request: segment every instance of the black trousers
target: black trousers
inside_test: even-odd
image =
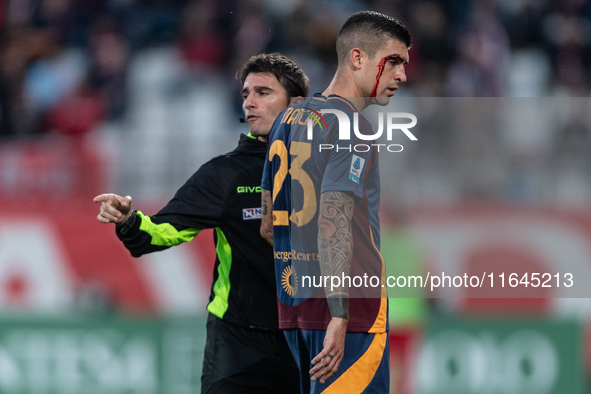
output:
[[[209,313],[207,324],[207,335],[204,358],[202,378],[202,394],[232,394],[251,393],[255,394],[274,393],[299,394],[299,372],[282,331],[270,331],[246,328],[229,323]]]

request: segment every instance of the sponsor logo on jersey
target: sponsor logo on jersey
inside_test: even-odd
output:
[[[260,193],[263,191],[262,190],[261,186],[238,186],[237,189],[237,193]]]
[[[363,169],[366,160],[356,155],[353,155],[351,163],[349,179],[359,184],[360,182],[360,176]]]
[[[262,215],[262,209],[260,208],[245,208],[247,209],[243,209],[243,220],[260,219],[261,219]]]
[[[298,277],[294,269],[293,269],[291,265],[285,268],[282,274],[282,287],[285,292],[290,296],[296,296],[298,289]]]

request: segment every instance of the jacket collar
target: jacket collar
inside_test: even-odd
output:
[[[267,143],[254,138],[248,136],[242,133],[241,133],[239,142],[236,151],[243,152],[249,154],[266,154],[267,150]]]

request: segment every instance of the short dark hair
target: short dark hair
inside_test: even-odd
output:
[[[269,73],[276,77],[279,82],[284,88],[290,98],[300,96],[307,97],[309,92],[309,79],[301,68],[294,62],[285,56],[278,53],[273,53],[269,54],[261,54],[251,57],[242,67],[240,73],[240,79],[243,84],[248,75],[252,73]]]
[[[339,65],[343,64],[348,57],[351,50],[356,47],[361,48],[371,59],[382,45],[384,36],[395,39],[405,44],[408,49],[411,45],[411,38],[407,29],[401,22],[394,18],[374,11],[360,11],[350,16],[342,27],[337,37],[337,53]]]

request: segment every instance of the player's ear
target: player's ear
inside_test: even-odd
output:
[[[298,96],[296,97],[292,97],[290,103],[290,105],[296,104],[301,102],[305,100],[304,99],[302,96]]]
[[[350,51],[349,55],[349,59],[353,68],[355,69],[359,69],[361,68],[361,64],[364,56],[366,56],[365,52],[362,49],[358,48],[354,48]]]

